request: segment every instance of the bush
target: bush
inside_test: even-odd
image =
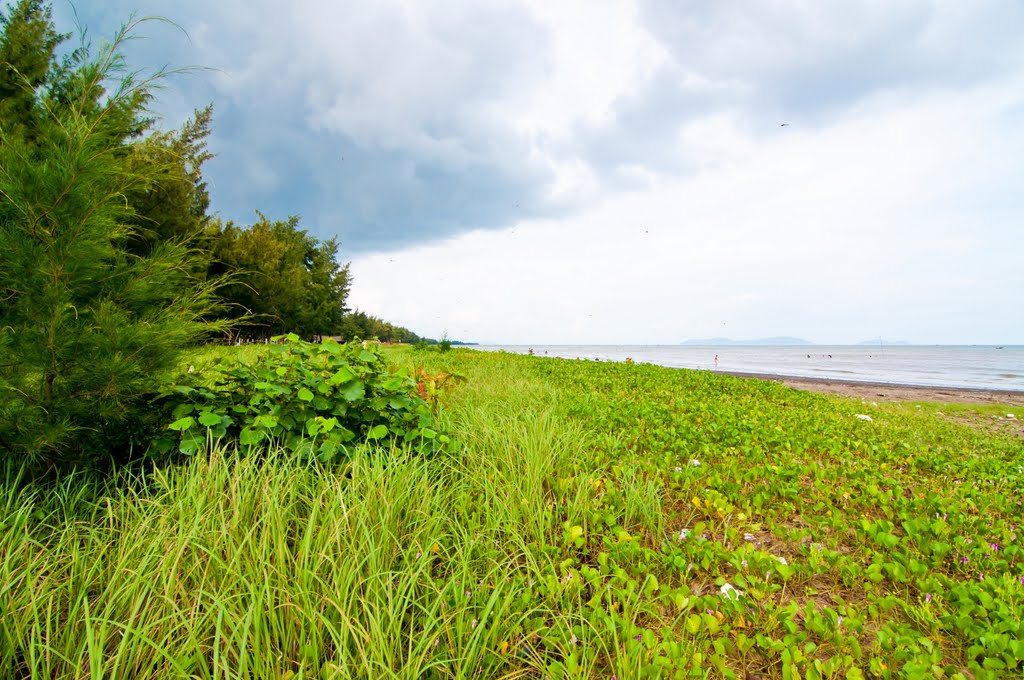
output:
[[[173,410],[174,421],[167,428],[174,433],[158,442],[159,450],[166,452],[174,448],[188,455],[203,450],[207,442],[217,440],[235,441],[244,453],[266,449],[267,444],[278,444],[306,458],[328,463],[348,457],[351,446],[364,442],[392,442],[422,451],[433,451],[449,442],[448,437],[436,431],[434,414],[428,403],[417,393],[418,385],[404,370],[389,371],[375,343],[357,342],[342,345],[329,338],[318,344],[303,342],[295,335],[277,336],[266,354],[250,364],[240,363],[226,369],[211,387],[177,386],[165,397],[180,400]]]

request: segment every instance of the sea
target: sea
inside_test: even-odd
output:
[[[1024,345],[990,346],[924,346],[879,344],[869,345],[716,346],[712,345],[477,345],[473,349],[576,359],[624,362],[628,358],[639,363],[648,363],[669,367],[742,373],[902,385],[1024,391]]]

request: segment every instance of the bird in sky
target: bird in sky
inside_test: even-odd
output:
[[[785,122],[780,124],[780,127],[786,127],[790,125],[788,122]]]

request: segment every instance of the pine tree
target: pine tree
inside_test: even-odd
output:
[[[149,125],[146,109],[154,82],[128,73],[119,48],[132,30],[128,26],[93,58],[82,49],[45,89],[31,91],[30,126],[0,119],[0,312],[0,457],[47,464],[100,464],[142,452],[150,399],[179,360],[180,352],[210,332],[222,330],[223,324],[206,321],[216,306],[214,283],[199,281],[194,274],[194,252],[183,239],[160,241],[141,254],[130,247],[137,238],[137,213],[126,199],[153,187],[168,171],[166,155],[139,136]],[[16,99],[30,96],[27,89],[10,96]],[[119,82],[112,92],[105,84]]]
[[[41,0],[21,0],[5,14],[0,14],[0,125],[8,135],[17,132],[24,133],[31,128],[35,111],[35,90],[46,85],[56,67],[55,50],[67,37],[54,31],[50,7]]]

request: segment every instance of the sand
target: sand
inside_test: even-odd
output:
[[[1003,404],[1017,406],[1024,406],[1024,392],[983,389],[944,387],[910,386],[885,383],[854,382],[828,379],[802,378],[774,375],[765,375],[745,373],[729,373],[738,377],[751,378],[775,381],[797,389],[866,399],[874,401],[920,401],[968,404]]]

